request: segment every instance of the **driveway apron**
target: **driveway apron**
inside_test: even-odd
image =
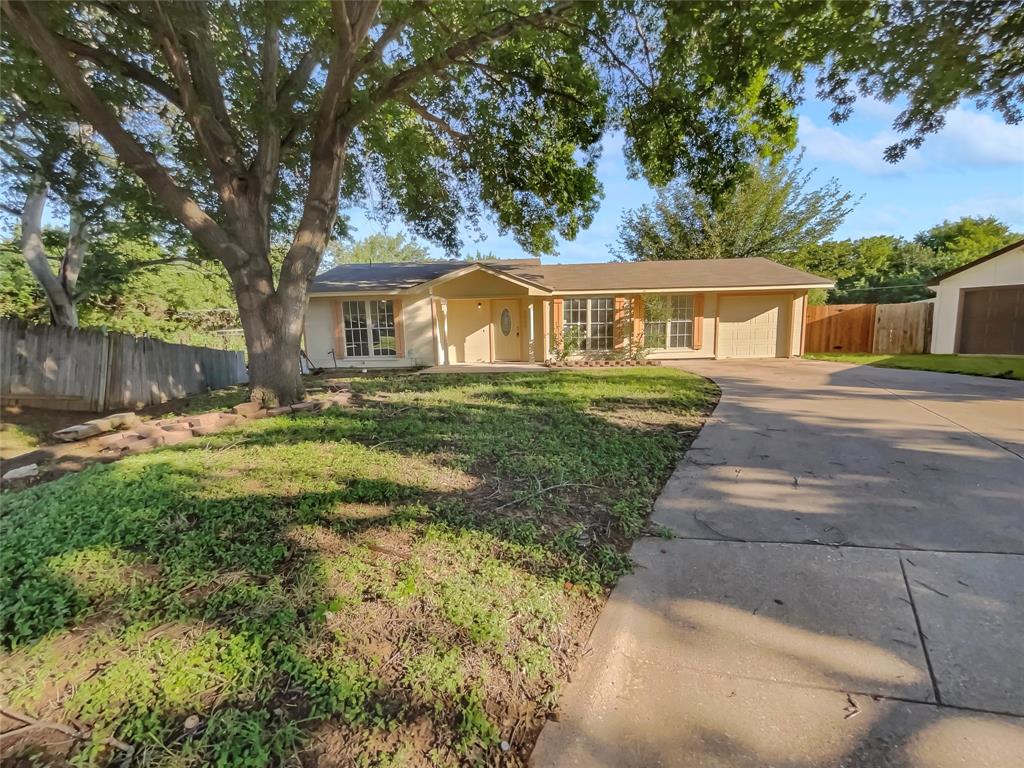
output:
[[[722,401],[666,486],[655,507],[654,520],[673,532],[673,539],[643,538],[632,549],[638,568],[615,588],[590,640],[589,651],[561,699],[558,718],[546,724],[530,761],[537,768],[572,766],[898,766],[905,768],[1024,766],[1024,416],[1024,382],[794,360],[693,362],[680,366],[715,380],[722,389]]]

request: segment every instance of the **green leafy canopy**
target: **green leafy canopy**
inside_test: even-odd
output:
[[[340,181],[342,205],[367,205],[404,220],[413,233],[456,252],[459,226],[486,214],[531,251],[552,251],[556,234],[570,239],[591,222],[602,194],[595,173],[601,135],[608,127],[623,127],[632,170],[661,185],[684,173],[703,193],[726,191],[751,158],[791,148],[797,127],[793,113],[807,66],[821,65],[820,93],[835,102],[837,120],[847,115],[857,90],[887,99],[908,93],[910,105],[896,126],[911,134],[894,156],[942,125],[942,112],[964,97],[982,99],[1014,121],[1020,116],[1022,54],[1013,46],[1001,45],[1021,30],[1021,4],[1014,1],[983,7],[953,2],[840,3],[640,2],[564,3],[443,1],[364,3],[374,11],[357,51],[359,73],[348,83],[343,112],[354,119]],[[296,226],[315,151],[315,121],[339,42],[341,13],[355,27],[357,3],[303,2],[260,3],[32,2],[31,12],[88,77],[90,85],[146,147],[157,152],[177,183],[220,223],[231,216],[210,159],[211,147],[238,153],[222,161],[253,172],[268,123],[276,128],[281,167],[272,195],[273,230],[282,238]],[[31,118],[66,120],[71,108],[38,56],[8,23],[3,30],[3,62],[10,95],[17,95]],[[186,69],[176,69],[164,39],[182,48]],[[265,99],[263,76],[272,70],[277,99]],[[198,105],[194,116],[185,101],[189,89]],[[8,13],[25,14],[24,6],[8,1]]]
[[[622,259],[653,260],[708,258],[764,257],[782,260],[834,233],[854,204],[851,194],[841,190],[834,178],[819,189],[807,190],[811,174],[801,169],[801,154],[785,161],[764,160],[754,165],[750,174],[729,192],[716,198],[701,192],[686,180],[678,180],[660,189],[655,202],[626,213],[620,226],[617,253]]]

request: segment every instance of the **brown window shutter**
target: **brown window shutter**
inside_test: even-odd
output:
[[[402,312],[402,300],[396,297],[393,301],[393,311],[395,331],[395,342],[396,356],[400,358],[405,357],[405,350],[404,327]]]
[[[618,350],[625,348],[626,336],[625,330],[626,314],[626,298],[621,296],[615,296],[614,301],[613,347]]]
[[[641,294],[633,297],[632,302],[633,319],[632,323],[633,343],[636,347],[641,347],[644,342],[644,332],[645,310],[644,298]]]
[[[340,299],[336,299],[332,304],[334,331],[334,350],[336,359],[340,359],[345,357],[345,350],[343,326],[342,303]]]
[[[554,298],[552,301],[552,330],[553,342],[556,348],[562,350],[564,317],[563,302],[563,298]]]
[[[696,294],[694,298],[694,315],[693,348],[698,350],[702,348],[703,338],[704,312],[704,294]]]

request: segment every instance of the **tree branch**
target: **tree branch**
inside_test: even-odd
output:
[[[79,202],[76,198],[69,201],[70,213],[68,239],[60,264],[58,273],[60,282],[64,292],[68,297],[75,297],[78,278],[86,255],[88,231],[88,224],[80,209]]]
[[[87,83],[81,71],[61,48],[59,43],[34,14],[30,4],[13,0],[0,0],[0,5],[15,31],[34,49],[51,73],[66,97],[106,140],[121,160],[139,176],[173,216],[191,232],[199,244],[228,268],[233,269],[246,257],[221,228],[187,193],[178,186],[165,168],[121,124],[116,114],[101,100]]]
[[[408,95],[400,96],[400,101],[410,108],[424,120],[439,127],[451,136],[458,141],[463,141],[469,138],[469,134],[460,131],[453,126],[445,119],[432,113],[424,106]]]
[[[290,102],[295,99],[308,82],[317,62],[324,56],[324,51],[320,43],[314,43],[312,48],[304,54],[296,66],[281,83],[277,91],[276,98],[279,103]]]
[[[518,16],[491,29],[479,32],[452,45],[444,51],[394,75],[369,97],[362,107],[357,108],[350,113],[350,124],[357,124],[375,112],[380,106],[396,96],[411,89],[423,79],[439,72],[487,45],[504,39],[521,27],[528,26],[544,28],[562,23],[562,16],[573,4],[572,0],[560,0],[543,10],[528,16]]]
[[[279,32],[276,22],[271,20],[267,24],[264,34],[261,68],[262,105],[265,112],[257,150],[253,163],[253,171],[256,178],[256,202],[259,222],[262,228],[261,237],[265,247],[269,249],[270,229],[270,208],[278,177],[278,170],[281,147],[277,115],[278,101],[278,74],[280,63],[280,53]]]
[[[332,0],[332,13],[338,42],[332,53],[314,124],[309,183],[299,224],[282,266],[278,288],[283,295],[287,306],[303,303],[309,282],[315,272],[337,216],[338,192],[345,159],[344,147],[352,131],[352,126],[342,124],[339,118],[343,104],[349,101],[356,78],[355,66],[358,50],[369,32],[380,5],[380,0],[353,2],[349,0]],[[302,316],[296,315],[295,322]]]
[[[587,106],[580,98],[569,92],[539,84],[533,78],[514,72],[506,71],[493,67],[488,64],[471,59],[462,59],[459,63],[464,63],[474,68],[497,77],[506,77],[513,80],[517,80],[524,83],[536,91],[568,100],[582,107]],[[492,78],[492,83],[496,80]]]
[[[62,48],[78,57],[88,59],[101,66],[113,72],[129,78],[149,88],[176,106],[181,107],[180,97],[174,86],[151,72],[132,62],[120,58],[108,52],[94,48],[86,44],[59,34],[54,33]]]
[[[183,38],[190,69],[197,89],[203,97],[203,101],[211,108],[217,121],[224,129],[230,138],[232,134],[232,124],[227,108],[218,70],[215,50],[209,35],[209,15],[206,3],[186,0],[185,6],[202,23],[185,26]],[[159,6],[161,0],[154,0]]]
[[[225,127],[217,119],[212,105],[202,99],[196,87],[193,60],[186,57],[173,24],[167,16],[161,3],[157,0],[150,7],[153,13],[153,33],[164,54],[164,58],[178,85],[182,108],[194,130],[205,158],[218,183],[222,200],[227,202],[233,193],[232,177],[242,173],[233,139]]]
[[[430,0],[417,0],[408,7],[412,10],[408,13],[396,15],[373,43],[369,52],[360,60],[357,70],[361,73],[381,60],[388,45],[395,41],[411,20],[418,14],[429,8]]]

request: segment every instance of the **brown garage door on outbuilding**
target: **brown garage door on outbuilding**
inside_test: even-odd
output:
[[[1003,286],[967,289],[963,290],[961,296],[957,351],[966,354],[1007,354],[1024,355],[1024,285]]]

